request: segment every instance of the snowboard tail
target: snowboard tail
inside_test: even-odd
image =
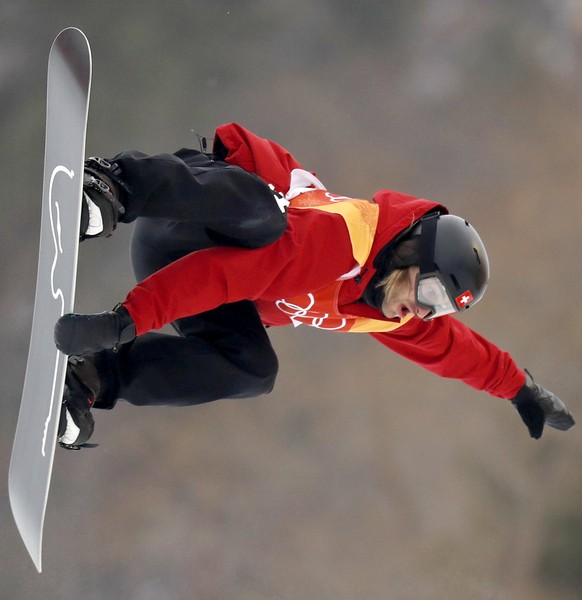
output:
[[[39,258],[30,344],[20,409],[9,469],[9,497],[14,518],[23,541],[38,571],[42,571],[42,537],[66,372],[66,357],[56,349],[53,339],[53,328],[59,317],[73,309],[77,267],[86,130],[92,69],[91,52],[87,37],[77,28],[67,28],[57,36],[50,50],[48,65],[46,131]]]

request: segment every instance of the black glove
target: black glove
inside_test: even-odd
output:
[[[105,349],[116,349],[119,345],[127,343],[136,338],[135,323],[126,308],[119,304],[111,311],[91,315],[67,314],[61,317],[55,324],[54,337],[57,348],[67,355],[82,355],[96,352]]]
[[[537,439],[541,438],[545,423],[559,430],[567,430],[574,426],[575,422],[570,412],[566,406],[555,394],[536,384],[530,374],[526,370],[526,380],[516,397],[511,400],[529,431],[532,438]]]

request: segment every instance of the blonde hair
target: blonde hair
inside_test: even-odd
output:
[[[389,302],[393,299],[391,297],[396,289],[398,289],[399,285],[408,277],[408,273],[409,267],[403,268],[395,269],[377,284],[377,288],[383,288],[384,292],[384,302]]]

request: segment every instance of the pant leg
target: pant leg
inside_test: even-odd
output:
[[[104,396],[96,402],[95,408],[112,408],[119,398],[135,405],[159,405],[186,406],[209,402],[220,399],[254,397],[271,392],[279,369],[277,358],[253,304],[249,300],[223,306],[204,314],[179,320],[174,325],[180,336],[157,333],[149,333],[139,337],[132,343],[122,347],[118,352],[106,351],[99,355],[100,372],[107,375]]]
[[[120,166],[121,176],[128,190],[124,200],[126,207],[124,222],[130,222],[139,217],[164,219],[183,229],[183,236],[190,227],[197,231],[202,228],[214,245],[231,245],[247,247],[260,247],[278,239],[286,228],[286,216],[275,200],[272,190],[257,176],[240,168],[212,158],[195,150],[182,149],[174,155],[162,154],[151,156],[134,151],[120,153],[113,160]]]

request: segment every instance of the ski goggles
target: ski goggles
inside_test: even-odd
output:
[[[448,294],[445,286],[439,276],[438,272],[434,272],[429,274],[418,274],[416,282],[416,303],[420,307],[431,312],[422,319],[426,321],[458,311]]]

